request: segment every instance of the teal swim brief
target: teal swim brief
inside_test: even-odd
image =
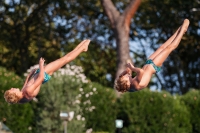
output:
[[[135,89],[132,85],[128,91],[129,92],[134,92],[139,90]]]
[[[152,60],[150,59],[148,59],[145,64],[146,65],[147,64],[151,64],[154,68],[157,74],[161,69],[161,67],[156,66]]]
[[[42,83],[43,84],[50,80],[51,76],[49,75],[45,72],[44,73],[44,79]],[[35,73],[36,74],[40,72],[40,69],[37,69]]]

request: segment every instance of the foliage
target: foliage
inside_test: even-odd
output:
[[[86,129],[92,128],[92,130],[96,132],[100,132],[104,131],[113,132],[115,131],[115,127],[116,113],[117,113],[116,108],[116,97],[114,92],[116,92],[114,90],[103,86],[97,83],[91,83],[81,91],[81,103],[83,110],[83,115],[86,119]]]
[[[37,60],[42,56],[49,62],[60,57],[62,52],[66,53],[73,49],[67,46],[75,44],[86,38],[91,39],[93,42],[89,52],[87,52],[89,56],[80,56],[81,62],[77,60],[78,65],[83,66],[87,77],[96,82],[99,82],[107,86],[111,86],[114,80],[116,68],[116,58],[115,60],[116,52],[114,48],[105,45],[112,46],[114,42],[112,38],[112,32],[109,28],[109,23],[106,22],[107,18],[103,15],[103,11],[100,4],[100,1],[94,1],[90,0],[86,2],[81,0],[69,1],[59,0],[61,1],[52,0],[48,1],[22,0],[20,2],[14,1],[8,1],[10,2],[3,1],[1,6],[3,16],[0,16],[1,33],[0,34],[0,45],[2,48],[0,51],[0,65],[4,66],[10,70],[12,70],[21,75],[31,66],[37,63]],[[107,73],[110,79],[105,78]],[[110,61],[110,65],[106,64]]]
[[[34,116],[33,115],[33,111],[30,104],[29,103],[27,104],[22,105],[18,104],[13,104],[13,105],[6,103],[3,96],[5,91],[13,87],[22,87],[22,79],[18,76],[12,72],[10,72],[4,68],[0,67],[0,71],[1,95],[2,95],[0,98],[0,121],[1,121],[5,124],[14,132],[26,133],[30,133],[34,132],[34,130],[32,126],[33,124],[33,120]]]
[[[19,105],[12,105],[8,104],[1,98],[0,110],[1,118],[6,125],[12,130],[16,132],[28,133],[37,132],[63,132],[63,128],[62,121],[59,116],[60,111],[74,111],[75,113],[74,118],[68,122],[68,132],[80,132],[92,130],[95,132],[115,132],[115,120],[120,119],[124,120],[122,132],[124,133],[135,132],[159,132],[163,133],[180,132],[182,133],[199,132],[199,91],[191,91],[187,94],[182,96],[173,96],[167,92],[152,92],[147,89],[133,93],[124,93],[119,100],[115,95],[115,91],[110,88],[105,87],[100,84],[89,82],[84,75],[81,67],[67,65],[67,66],[61,69],[52,76],[51,80],[42,86],[41,91],[36,100],[30,103]],[[3,68],[1,68],[1,78],[2,86],[10,87],[14,84],[16,87],[21,86],[20,80],[22,79],[12,73],[7,71]],[[12,76],[19,80],[10,80]],[[5,84],[4,80],[8,80]],[[34,69],[36,66],[30,68]]]
[[[200,122],[198,118],[200,118],[200,112],[199,114],[200,110],[200,91],[192,90],[190,90],[187,94],[183,95],[180,100],[184,103],[188,110],[189,113],[190,111],[190,122],[192,126],[192,133],[199,133],[200,131]]]
[[[59,72],[54,73],[50,81],[46,83],[42,86],[41,91],[37,97],[38,102],[34,104],[34,111],[36,118],[36,128],[37,132],[60,132],[64,129],[62,127],[56,125],[62,125],[62,122],[59,116],[60,111],[75,111],[75,118],[68,123],[68,128],[69,132],[81,132],[90,128],[96,131],[102,131],[102,129],[108,131],[114,131],[115,112],[114,107],[115,100],[115,96],[114,91],[109,88],[106,88],[100,85],[100,84],[88,82],[85,77],[82,73],[83,71],[81,67],[67,65],[63,68],[58,71]],[[30,68],[28,72],[37,67],[37,65]],[[112,121],[109,125],[108,127],[107,123],[108,121]],[[105,117],[105,114],[111,117]],[[110,100],[112,102],[106,102]]]
[[[72,66],[66,65],[67,66],[59,70],[59,71],[54,73],[50,81],[46,83],[42,86],[41,91],[37,97],[37,102],[35,106],[34,111],[36,118],[36,122],[37,132],[53,133],[54,132],[61,132],[64,130],[62,125],[62,121],[59,115],[62,111],[66,112],[70,112],[73,111],[74,113],[74,118],[70,121],[68,122],[67,127],[69,132],[82,132],[84,128],[85,119],[81,115],[81,109],[79,104],[80,102],[78,98],[79,90],[83,85],[84,84],[88,82],[86,78],[82,72],[83,71],[81,67],[76,66]],[[32,70],[35,67],[31,67]]]
[[[88,78],[95,82],[99,82],[104,85],[111,87],[115,76],[116,68],[116,55],[116,40],[108,19],[105,15],[100,1],[96,1],[90,0],[86,1],[78,0],[69,1],[59,0],[60,1],[52,0],[39,1],[37,0],[21,0],[19,1],[3,0],[0,5],[0,48],[0,65],[5,67],[9,70],[15,71],[17,74],[22,75],[26,69],[37,63],[37,60],[42,56],[49,62],[58,58],[61,56],[62,52],[69,52],[69,48],[68,46],[86,38],[92,39],[92,45],[87,57],[84,55],[82,62],[77,61],[78,65],[83,66]],[[199,12],[196,7],[198,7],[198,1],[194,0],[188,1],[177,0],[173,1],[165,0],[166,1],[143,0],[131,24],[130,37],[130,51],[136,66],[142,66],[150,51],[155,50],[173,34],[174,30],[180,26],[184,18],[188,18],[191,22],[188,31],[184,36],[178,49],[172,53],[168,59],[163,65],[161,73],[157,76],[158,80],[150,85],[155,85],[160,89],[166,90],[172,93],[186,93],[190,87],[199,88],[198,76],[199,68],[199,29]],[[129,0],[122,1],[120,0],[112,0],[112,1],[121,14],[130,2]],[[106,75],[112,77],[107,80]],[[107,69],[108,75],[105,74]]]
[[[179,133],[177,132],[186,133],[191,132],[190,117],[190,115],[186,108],[186,107],[181,105],[179,100],[169,94],[170,93],[164,92],[151,92],[148,90],[144,90],[138,92],[132,93],[128,93],[124,94],[122,98],[119,101],[119,109],[118,118],[124,120],[124,128],[122,129],[123,133],[128,133],[132,132],[139,133],[144,133],[148,132],[149,133],[153,132],[166,133]]]
[[[60,45],[56,37],[56,32],[54,28],[53,17],[49,17],[49,13],[51,11],[47,9],[50,8],[50,1],[39,1],[31,0],[27,1],[25,0],[15,1],[7,0],[9,1],[3,0],[0,5],[1,10],[0,21],[0,27],[1,31],[0,36],[0,45],[2,48],[0,52],[2,61],[1,59],[0,63],[1,65],[15,72],[20,75],[32,65],[35,64],[39,57],[44,56],[50,59],[55,59],[60,57]]]
[[[67,53],[71,47],[69,45],[89,37],[92,41],[88,55],[84,54],[75,63],[83,66],[88,78],[103,85],[111,86],[116,69],[115,62],[116,47],[115,37],[107,17],[105,15],[99,1],[90,0],[86,1],[80,0],[67,1],[63,0],[46,0],[42,1],[36,0],[19,0],[21,1],[2,0],[0,6],[0,65],[5,67],[21,75],[27,68],[36,63],[39,57],[43,56],[47,62],[57,59],[61,54],[61,52]],[[133,93],[127,93],[118,102],[111,103],[113,96],[110,96],[112,90],[100,85],[91,83],[95,88],[100,88],[98,94],[90,96],[96,108],[94,112],[81,112],[80,105],[69,103],[67,101],[79,100],[80,97],[76,97],[80,92],[79,88],[83,85],[82,83],[75,83],[71,84],[75,76],[63,76],[64,79],[60,80],[54,76],[46,85],[42,86],[41,93],[38,97],[38,103],[31,102],[34,112],[30,108],[30,104],[18,105],[8,105],[1,96],[0,117],[6,125],[16,132],[35,132],[34,128],[41,132],[43,128],[46,132],[61,131],[63,127],[58,127],[62,122],[59,118],[59,111],[64,110],[73,109],[83,115],[76,115],[84,121],[73,120],[69,122],[69,131],[80,130],[71,126],[79,126],[81,131],[85,128],[81,126],[86,124],[85,130],[91,127],[97,131],[104,130],[112,131],[114,126],[113,120],[117,117],[125,119],[123,132],[142,130],[155,132],[157,131],[170,132],[192,132],[190,131],[199,132],[198,115],[198,95],[189,93],[181,98],[181,102],[166,93],[167,97],[163,97],[163,93],[153,93],[144,91]],[[193,10],[200,5],[196,0],[187,1],[179,0],[166,0],[162,1],[148,0],[143,0],[131,25],[130,40],[139,43],[139,48],[135,47],[136,43],[131,43],[131,54],[136,65],[142,65],[147,57],[149,50],[148,45],[153,50],[157,49],[161,43],[165,42],[181,24],[184,18],[188,18],[191,22],[188,31],[184,36],[178,49],[172,53],[168,59],[163,65],[163,72],[159,78],[159,82],[154,83],[162,89],[167,90],[172,93],[185,93],[192,87],[199,88],[199,60],[200,54],[199,39],[199,11]],[[4,91],[13,86],[20,87],[23,80],[13,73],[6,71],[0,76],[2,96]],[[130,1],[112,0],[117,8],[121,13]],[[87,92],[91,91],[93,87],[87,86],[83,90]],[[106,80],[106,73],[111,74],[111,80]],[[169,120],[174,117],[171,112],[175,114],[175,119]],[[192,124],[192,130],[189,124],[189,120]],[[29,125],[32,129],[32,131],[28,130]],[[36,117],[33,118],[33,112]],[[107,123],[111,124],[109,128]],[[171,130],[174,125],[174,131]],[[170,110],[170,114],[166,113]],[[150,100],[153,96],[153,101]],[[196,96],[196,101],[193,100]],[[167,121],[167,126],[164,125]],[[71,92],[66,91],[65,88]]]

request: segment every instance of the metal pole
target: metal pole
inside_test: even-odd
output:
[[[64,120],[64,133],[67,133],[67,120]]]

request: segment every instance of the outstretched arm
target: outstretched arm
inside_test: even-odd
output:
[[[36,80],[35,81],[30,87],[26,88],[27,92],[29,96],[34,97],[37,95],[40,89],[40,88],[37,87],[40,86],[42,83],[44,79],[44,64],[45,60],[42,58],[40,58],[39,65],[40,71]]]

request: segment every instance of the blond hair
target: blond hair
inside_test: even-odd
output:
[[[120,77],[115,81],[115,83],[114,88],[118,91],[123,93],[129,90],[130,89],[130,85],[128,85],[128,81],[127,80],[123,80],[123,77],[122,79],[123,76]]]
[[[6,92],[5,90],[4,97],[6,102],[14,104],[12,103],[19,103],[17,102],[21,99],[13,92],[10,92],[8,89]]]

